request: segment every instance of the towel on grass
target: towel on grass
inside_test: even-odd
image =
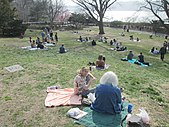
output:
[[[75,95],[74,93],[74,89],[72,88],[67,88],[63,89],[47,89],[48,94],[47,95],[46,99],[45,100],[45,106],[48,107],[59,106],[74,105],[81,105],[81,98],[82,100],[81,96]]]
[[[24,46],[26,47],[21,47],[21,49],[31,49],[31,46]]]
[[[31,51],[38,50],[49,50],[46,48],[42,49],[38,48],[29,48],[31,49],[27,49]]]
[[[27,46],[25,47],[21,47],[21,49],[33,51],[36,50],[49,50],[46,48],[42,49],[38,48],[31,48],[31,46]]]
[[[125,102],[123,104],[124,110],[120,113],[122,114],[113,115],[105,114],[96,112],[90,109],[90,107],[86,107],[82,110],[88,114],[78,120],[75,121],[75,123],[86,126],[87,127],[126,127],[126,121],[125,119],[123,123],[122,121],[122,124],[117,121],[121,121],[126,118],[127,113],[128,115],[127,108],[124,108],[128,106],[128,104],[129,103]]]
[[[46,43],[43,45],[51,47],[57,46],[55,44],[51,43]]]
[[[136,59],[128,60],[125,58],[120,59],[123,61],[128,61],[130,63],[135,64],[135,62],[139,63],[137,64],[143,67],[147,67],[149,66],[140,62]],[[150,63],[149,65],[151,65]]]
[[[92,70],[93,69],[100,70],[104,70],[108,69],[110,65],[106,64],[104,68],[102,67],[90,66]]]

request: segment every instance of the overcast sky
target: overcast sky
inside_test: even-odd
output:
[[[143,2],[145,0],[118,0],[115,2]],[[75,5],[75,3],[71,0],[63,0],[65,4],[66,2],[68,4],[69,3],[71,5]]]
[[[150,11],[146,10],[142,11],[138,11],[143,4],[144,2],[144,0],[117,0],[107,11],[105,15],[104,21],[116,20],[123,21],[130,21],[132,20],[137,22],[138,21],[150,21],[155,18],[153,14]],[[70,0],[63,0],[65,4],[70,12],[80,12],[80,7]]]
[[[116,11],[135,11],[139,9],[140,5],[140,3],[144,1],[145,0],[117,0],[117,2],[114,2],[116,3],[112,5],[111,10]],[[70,11],[75,11],[79,8],[78,7],[74,2],[71,1],[73,0],[63,0],[63,1]]]

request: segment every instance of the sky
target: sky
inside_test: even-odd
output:
[[[144,1],[145,0],[117,0],[117,2],[114,2],[116,3],[112,5],[110,9],[108,9],[105,15],[104,21],[112,21],[116,20],[120,21],[135,22],[142,22],[144,21],[149,22],[153,19],[156,19],[153,14],[146,10],[142,11],[138,11],[141,5]],[[78,6],[71,0],[63,0],[63,1],[67,7],[70,12],[79,12],[80,10],[79,6]]]
[[[131,2],[135,1],[140,2],[145,1],[143,0],[117,0],[117,2]],[[68,4],[69,2],[69,5],[75,5],[75,3],[71,0],[63,0],[63,2]]]

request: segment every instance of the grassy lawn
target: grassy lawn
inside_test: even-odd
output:
[[[106,63],[111,65],[108,70],[100,71],[92,70],[92,74],[98,79],[92,84],[92,87],[99,83],[100,77],[107,71],[113,71],[119,76],[119,86],[124,88],[123,95],[130,102],[134,105],[133,113],[139,113],[138,109],[141,107],[145,107],[151,118],[151,127],[158,126],[169,127],[169,98],[168,94],[169,88],[169,54],[165,54],[165,61],[162,62],[159,55],[153,55],[148,53],[153,46],[160,48],[164,41],[164,37],[153,37],[153,39],[149,39],[149,35],[145,33],[135,32],[126,33],[125,38],[118,35],[123,30],[110,28],[105,28],[106,33],[104,36],[108,37],[108,43],[111,39],[115,38],[123,43],[123,45],[128,47],[128,50],[133,50],[134,58],[137,58],[139,52],[143,52],[146,61],[152,64],[150,67],[141,67],[137,65],[121,61],[120,59],[126,56],[129,52],[119,52],[107,50],[111,47],[105,43],[98,42],[97,46],[93,47],[86,43],[80,43],[75,40],[80,36],[85,37],[98,38],[98,27],[90,27],[80,31],[76,34],[73,34],[72,31],[58,31],[59,43],[57,47],[53,47],[46,51],[29,51],[21,49],[20,47],[29,45],[28,40],[31,35],[35,40],[36,36],[40,36],[40,31],[32,31],[34,32],[27,31],[24,39],[14,38],[0,38],[0,127],[75,127],[80,126],[74,124],[72,119],[67,117],[66,113],[72,106],[47,108],[43,105],[47,94],[45,89],[49,86],[54,85],[59,85],[63,88],[69,87],[73,87],[73,80],[76,74],[77,70],[83,66],[87,66],[88,61],[95,62],[99,54],[101,53],[106,56]],[[10,66],[16,64],[20,65],[25,69],[22,71],[11,73],[4,71],[4,67]],[[63,42],[69,51],[67,54],[58,54],[58,48]],[[129,40],[129,35],[134,35],[134,38],[139,37],[142,42],[133,42]],[[86,30],[92,29],[91,33]]]

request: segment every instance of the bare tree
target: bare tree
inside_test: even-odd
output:
[[[13,0],[13,4],[16,8],[17,9],[19,18],[23,20],[24,21],[29,21],[30,8],[31,8],[34,2],[34,0]]]
[[[167,31],[168,34],[169,32],[169,25],[165,24],[164,19],[165,18],[161,16],[160,13],[164,13],[166,17],[166,19],[168,19],[169,21],[169,1],[167,0],[145,0],[146,3],[147,4],[141,7],[149,10],[154,14],[154,16],[158,18],[162,25]]]
[[[45,12],[44,7],[45,9],[47,4],[46,1],[42,0],[37,0],[35,1],[34,2],[34,3],[32,7],[30,9],[30,13],[29,18],[30,16],[30,21],[46,21],[47,19],[46,12],[45,14],[46,10]]]
[[[45,9],[46,13],[46,15],[47,15],[50,22],[50,26],[52,27],[55,19],[56,19],[57,16],[64,12],[64,6],[62,0],[43,0],[46,1],[47,4]]]
[[[111,7],[111,5],[112,5],[118,0],[73,0],[73,2],[74,2],[85,10],[87,14],[88,13],[92,18],[94,18],[97,23],[98,23],[99,27],[99,34],[104,34],[103,19],[106,12],[109,7]]]

